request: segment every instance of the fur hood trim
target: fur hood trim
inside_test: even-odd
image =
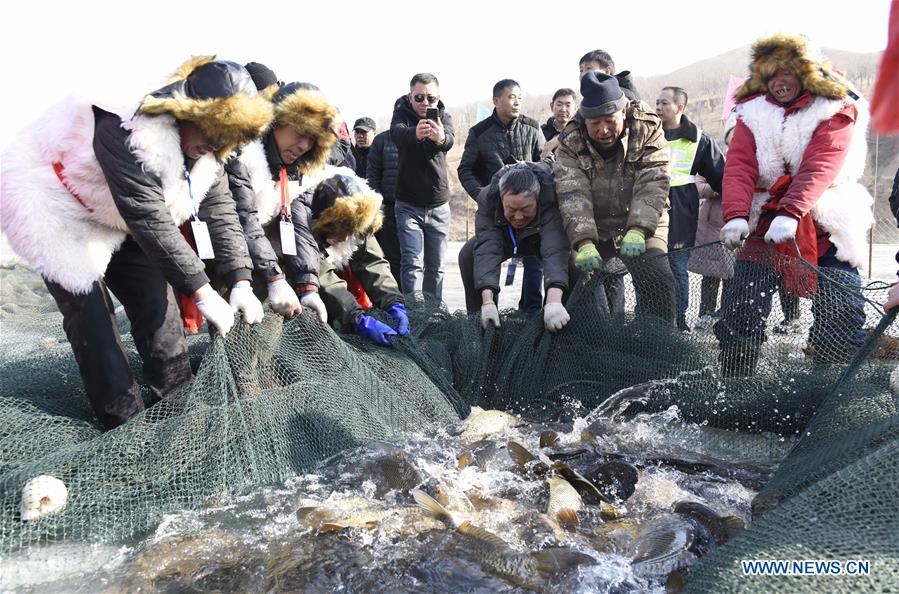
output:
[[[379,231],[383,225],[382,196],[370,188],[366,181],[354,176],[335,176],[325,180],[316,188],[312,203],[312,213],[313,217],[311,229],[317,241],[324,243],[327,236],[334,234],[338,235],[349,234],[356,236],[367,237]]]
[[[779,33],[757,40],[752,47],[749,77],[736,91],[735,99],[739,102],[759,93],[767,93],[767,82],[777,71],[784,68],[792,71],[798,76],[804,89],[816,95],[831,99],[844,99],[852,87],[846,79],[832,68],[831,63],[811,47],[807,38],[797,35]]]
[[[200,126],[217,148],[216,157],[223,162],[236,147],[261,135],[269,126],[273,117],[273,109],[269,100],[256,92],[248,73],[239,65],[215,67],[229,62],[216,62],[214,57],[194,57],[178,68],[165,87],[145,96],[138,109],[139,114],[155,115],[168,114],[177,120],[190,121]],[[249,80],[249,85],[244,81],[244,77]],[[215,77],[222,80],[209,80]]]
[[[334,131],[337,123],[337,109],[317,90],[301,88],[279,99],[274,105],[274,126],[292,126],[298,133],[311,137],[314,142],[313,147],[301,157],[297,165],[299,173],[305,174],[323,167],[326,163],[337,138]]]

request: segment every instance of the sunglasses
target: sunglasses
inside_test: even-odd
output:
[[[428,94],[429,95],[421,94],[416,94],[411,98],[417,103],[423,103],[426,99],[429,104],[435,104],[439,101],[439,97]]]

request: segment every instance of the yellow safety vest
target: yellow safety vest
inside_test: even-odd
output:
[[[691,174],[699,143],[685,138],[680,138],[668,143],[669,149],[670,179],[670,187],[677,187],[696,182],[696,176]],[[699,137],[701,137],[701,131],[699,131]]]

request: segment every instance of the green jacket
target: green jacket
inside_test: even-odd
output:
[[[668,228],[669,153],[661,122],[657,115],[644,110],[645,105],[635,100],[629,106],[617,156],[607,161],[598,153],[589,141],[584,120],[579,115],[573,118],[559,136],[560,145],[556,152],[556,162],[553,170],[558,203],[569,242],[573,249],[584,240],[598,242],[611,240],[617,244],[628,229],[637,228],[643,231],[646,238],[654,236],[666,241]]]

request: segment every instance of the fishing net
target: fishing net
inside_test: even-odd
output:
[[[579,416],[626,416],[678,407],[680,420],[730,430],[801,438],[753,503],[757,518],[746,532],[699,562],[687,576],[687,587],[700,591],[784,591],[820,589],[820,578],[743,577],[739,559],[868,559],[874,567],[868,577],[843,578],[853,591],[890,589],[899,582],[899,486],[897,400],[888,379],[897,362],[897,326],[880,308],[889,286],[879,282],[860,288],[858,277],[836,269],[820,269],[761,249],[749,265],[737,263],[718,244],[683,250],[691,264],[717,262],[722,276],[746,298],[728,307],[711,291],[716,268],[703,267],[708,278],[690,273],[686,333],[653,315],[653,306],[664,293],[664,283],[649,281],[639,295],[633,288],[634,277],[651,277],[654,263],[647,257],[624,265],[612,260],[602,272],[580,280],[566,303],[572,321],[555,336],[544,331],[541,315],[530,318],[513,311],[503,312],[501,328],[482,330],[477,316],[449,312],[441,302],[422,297],[408,300],[413,332],[387,349],[351,336],[338,335],[306,314],[287,323],[271,312],[259,326],[237,325],[225,340],[201,335],[189,338],[196,379],[120,428],[103,434],[86,403],[77,368],[61,328],[61,319],[38,277],[19,267],[2,269],[0,382],[0,557],[61,540],[113,543],[151,531],[169,513],[212,505],[225,495],[244,492],[308,470],[334,453],[375,440],[398,441],[413,432],[424,434],[467,415],[471,405],[511,411],[530,420],[568,421]],[[70,499],[64,512],[25,523],[17,509],[24,481],[44,473],[64,480]],[[739,346],[724,354],[710,324],[749,309],[772,307],[764,330],[741,335]],[[624,277],[627,313],[612,315],[598,305],[612,277]],[[120,314],[125,346],[136,372],[141,365],[127,334],[127,320]],[[793,303],[778,284],[804,287],[804,296]]]

